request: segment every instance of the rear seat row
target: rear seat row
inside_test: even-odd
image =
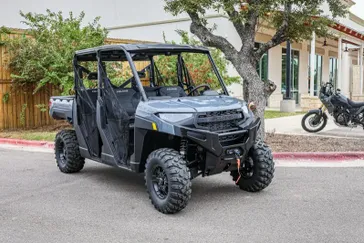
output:
[[[135,90],[131,88],[125,88],[121,89],[115,89],[116,95],[120,103],[130,116],[134,116],[137,107],[139,103],[141,97],[140,93]],[[182,88],[178,86],[171,86],[169,87],[144,87],[145,92],[147,97],[167,96],[175,98],[182,97],[186,96],[186,94]],[[97,94],[97,89],[89,89],[87,91],[94,105],[96,106]]]

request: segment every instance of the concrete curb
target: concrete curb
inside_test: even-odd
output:
[[[274,159],[283,160],[304,160],[325,161],[333,161],[356,160],[364,160],[364,152],[274,152],[273,155]],[[43,148],[54,149],[54,142],[42,141],[35,141],[18,139],[4,138],[0,138],[0,144],[19,145],[17,146],[34,147]]]

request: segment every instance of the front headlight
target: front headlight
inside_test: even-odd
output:
[[[246,105],[242,106],[243,113],[246,115],[250,113],[249,112],[248,109]]]
[[[159,113],[158,116],[163,120],[172,123],[176,123],[181,122],[185,120],[189,119],[193,117],[193,114],[189,113]]]

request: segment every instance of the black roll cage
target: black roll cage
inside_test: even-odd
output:
[[[158,68],[156,66],[152,56],[164,54],[173,55],[173,54],[178,56],[178,64],[177,68],[178,76],[178,83],[182,85],[190,85],[192,80],[182,58],[181,53],[202,53],[207,55],[214,72],[217,77],[225,95],[228,95],[228,91],[224,82],[208,49],[204,49],[203,47],[197,47],[173,45],[169,45],[159,44],[155,45],[151,44],[147,45],[117,45],[103,46],[79,51],[75,54],[73,63],[74,67],[75,75],[79,75],[80,68],[84,68],[77,63],[80,61],[97,61],[98,83],[98,97],[102,96],[101,95],[102,84],[106,74],[106,70],[102,70],[104,61],[128,61],[133,74],[135,83],[141,95],[143,101],[149,101],[147,97],[133,60],[132,56],[139,54],[147,55],[150,57],[151,65],[150,65],[152,77],[151,85],[155,86],[155,72],[160,76]],[[75,79],[75,84],[74,88],[77,96],[78,91],[85,88],[79,77]],[[107,52],[109,52],[108,58],[102,55]],[[184,83],[182,77],[184,76],[188,83]],[[118,51],[122,51],[123,55],[118,55]],[[146,47],[144,48],[137,49],[141,46]],[[125,58],[125,60],[121,60],[121,56]],[[127,80],[124,84],[131,81]],[[135,48],[130,48],[135,46]]]

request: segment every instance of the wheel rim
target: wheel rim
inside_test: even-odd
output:
[[[161,199],[166,199],[168,194],[168,179],[166,174],[163,168],[159,166],[155,166],[153,169],[152,174],[152,182],[153,188],[157,196]]]
[[[315,129],[316,128],[320,127],[324,123],[324,119],[322,116],[321,119],[318,121],[317,122],[318,119],[316,114],[313,114],[306,119],[306,124],[308,120],[308,126]]]
[[[246,159],[245,163],[244,163],[242,168],[240,169],[241,175],[242,177],[247,179],[252,177],[254,174],[254,164],[252,158],[251,159],[250,157]]]
[[[66,160],[67,152],[63,141],[59,142],[57,147],[58,159],[59,163],[63,166],[66,164]]]

